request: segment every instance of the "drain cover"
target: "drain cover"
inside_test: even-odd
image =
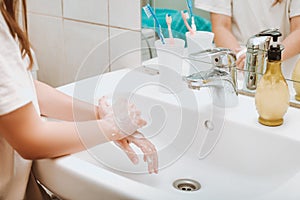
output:
[[[188,179],[179,179],[175,181],[174,180],[173,186],[177,189],[182,191],[186,191],[188,192],[192,191],[196,191],[200,189],[201,187],[200,183],[194,180]]]

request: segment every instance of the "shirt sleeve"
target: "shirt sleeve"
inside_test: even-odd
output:
[[[228,16],[232,16],[232,5],[231,0],[195,0],[195,8],[201,9],[209,12],[226,15]]]
[[[299,16],[300,14],[300,0],[291,0],[290,3],[290,18],[292,17]]]
[[[26,66],[25,66],[21,55],[20,50],[16,42],[7,30],[0,25],[0,86],[0,116],[11,112],[27,104],[32,101],[32,97],[28,94],[28,88],[26,87],[28,79]]]

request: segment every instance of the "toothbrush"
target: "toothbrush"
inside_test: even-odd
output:
[[[171,27],[172,20],[172,16],[170,14],[166,14],[166,21],[168,28],[169,36],[171,45],[172,44],[174,44],[174,40]]]
[[[156,25],[158,29],[158,31],[157,32],[160,39],[163,45],[164,43],[165,45],[165,40],[163,35],[162,33],[162,29],[160,24],[154,12],[152,7],[148,4],[147,5],[143,7],[143,9],[145,12],[145,13],[149,19],[152,16],[154,18]]]
[[[191,21],[191,27],[194,32],[198,31],[197,30],[195,23],[193,11],[192,7],[193,5],[192,4],[192,0],[187,0],[186,3],[187,1],[187,5],[190,13]]]
[[[192,6],[192,0],[186,0],[187,4],[190,14],[191,17],[195,16],[193,15]]]
[[[194,17],[193,15],[191,22],[191,27],[194,32],[198,31],[197,30],[194,18]]]
[[[183,19],[184,23],[186,27],[192,36],[194,33],[196,32],[192,29],[187,21],[188,18],[189,20],[189,14],[187,12],[181,11],[181,15]]]

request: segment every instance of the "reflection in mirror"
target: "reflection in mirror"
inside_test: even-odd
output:
[[[295,97],[294,95],[295,100],[299,101],[300,103],[300,59],[299,59],[294,68],[292,76],[292,80],[294,81],[293,84],[293,88],[295,91]]]
[[[186,40],[186,36],[185,35],[188,31],[182,18],[181,11],[186,11],[186,13],[189,13],[189,9],[185,0],[180,1],[168,0],[149,0],[142,0],[141,5],[142,7],[149,3],[151,7],[153,7],[155,13],[159,23],[162,29],[162,35],[166,38],[170,37],[170,33],[168,29],[168,25],[166,19],[166,14],[169,14],[172,18],[170,26],[172,30],[171,32],[174,38],[178,38]],[[154,42],[159,39],[157,32],[157,24],[153,18],[147,16],[143,9],[141,9],[141,13],[142,41],[142,60],[144,61],[156,57],[156,52],[154,46]],[[192,9],[197,30],[202,31],[211,31],[211,24],[209,18],[209,13],[196,9]],[[191,24],[191,18],[186,20]]]
[[[290,94],[290,106],[297,108],[300,108],[300,98],[299,100],[300,93],[299,88],[300,90],[300,76],[298,76],[298,78],[293,77],[293,79],[286,79],[288,86]],[[253,97],[255,96],[255,92],[250,92],[247,90],[246,90],[243,88],[244,84],[242,80],[245,73],[248,73],[244,70],[237,69],[238,73],[239,81],[238,87],[239,85],[239,94],[248,96]],[[262,74],[261,75],[262,77]]]
[[[172,17],[172,23],[171,25],[172,29],[173,37],[180,38],[186,40],[186,34],[185,34],[188,30],[185,25],[181,15],[181,11],[184,10],[189,11],[187,4],[185,0],[178,1],[170,0],[142,0],[141,5],[142,7],[149,3],[152,6],[159,22],[162,28],[162,34],[167,38],[170,36],[166,19],[166,14],[170,14]],[[157,57],[156,51],[154,45],[155,41],[159,39],[157,32],[156,24],[152,17],[148,18],[142,8],[141,11],[141,15],[142,37],[142,60],[145,63],[153,63],[150,61]],[[296,107],[300,107],[300,101],[295,98],[296,93],[295,88],[299,90],[300,84],[300,75],[296,76],[294,75],[292,76],[295,66],[295,64],[298,58],[296,56],[282,63],[282,71],[287,81],[289,87],[290,93],[290,105]],[[211,31],[211,26],[210,17],[209,13],[199,9],[194,9],[192,10],[198,21],[196,22],[197,30]],[[254,93],[250,93],[246,91],[239,87],[240,94],[242,94],[250,96],[254,96]],[[246,72],[239,72],[240,74],[244,74]]]
[[[290,105],[294,107],[300,108],[300,59],[298,59],[298,60],[295,65],[294,67],[293,65],[293,70],[291,79],[285,79],[287,80],[290,92]]]

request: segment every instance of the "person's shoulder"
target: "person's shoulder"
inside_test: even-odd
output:
[[[22,57],[20,53],[20,49],[18,44],[14,37],[12,36],[8,27],[6,24],[1,24],[0,22],[0,57],[4,58],[6,58],[1,60],[3,66],[3,62],[12,61],[17,61],[19,62],[22,58]]]
[[[4,48],[8,48],[8,46],[13,46],[17,45],[13,43],[15,43],[15,41],[7,28],[2,24],[0,24],[0,45],[1,43],[0,49],[4,50],[2,49]]]
[[[4,29],[4,28],[6,24],[6,22],[0,10],[0,28],[3,29]]]
[[[299,16],[300,14],[300,0],[289,0],[289,14],[290,16],[288,17],[292,17]]]
[[[2,40],[7,36],[7,32],[9,32],[6,22],[2,14],[1,13],[0,11],[0,40]]]
[[[6,44],[11,45],[16,45],[13,43],[16,43],[15,39],[13,37],[10,32],[9,28],[1,12],[0,13],[0,40],[1,46],[5,46]]]
[[[220,14],[228,15],[231,16],[231,5],[232,0],[221,0],[223,1],[217,0],[195,0],[195,4],[194,2],[195,8],[196,8],[209,12]]]
[[[5,27],[1,19],[1,14],[0,16],[0,34],[3,34],[4,32],[4,27]]]
[[[287,2],[289,3],[289,7],[291,8],[298,9],[300,8],[300,1],[298,0],[288,0]]]

